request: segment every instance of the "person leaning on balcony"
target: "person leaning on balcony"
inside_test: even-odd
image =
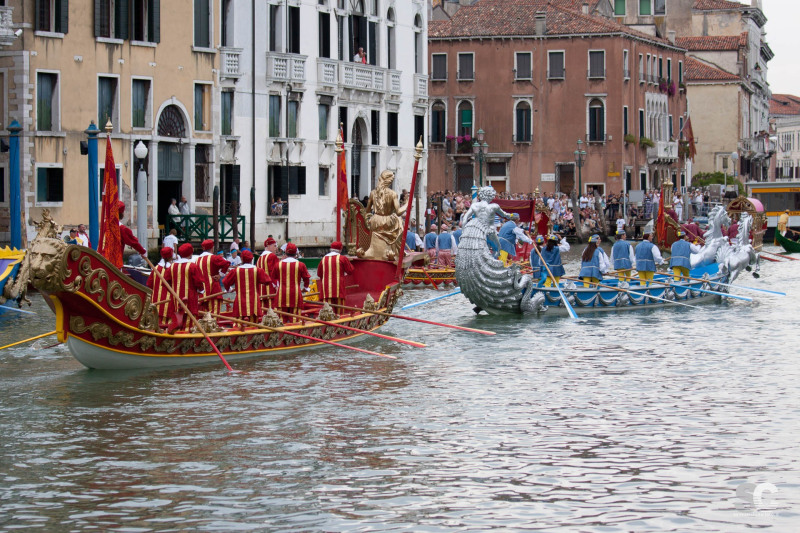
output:
[[[367,57],[363,47],[359,47],[358,52],[354,55],[353,60],[355,62],[359,62],[363,64],[367,64]]]

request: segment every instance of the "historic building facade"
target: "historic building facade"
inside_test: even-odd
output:
[[[773,181],[800,181],[800,97],[786,94],[774,94],[770,103],[770,114],[772,125],[772,129],[776,152],[771,176]]]
[[[430,138],[428,187],[432,190],[468,190],[476,182],[490,183],[497,189],[515,192],[550,191],[597,190],[602,193],[656,187],[667,177],[677,185],[685,184],[684,158],[679,154],[679,140],[684,123],[686,100],[682,85],[684,51],[666,39],[655,37],[618,23],[606,15],[575,2],[520,2],[513,0],[481,0],[443,16],[441,9],[429,26],[430,64]],[[472,151],[479,129],[484,131],[483,162]],[[579,169],[574,158],[578,139],[586,155],[584,166]]]

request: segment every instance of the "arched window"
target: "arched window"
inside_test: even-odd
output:
[[[396,55],[395,50],[396,46],[395,29],[395,18],[394,11],[391,7],[387,13],[387,40],[388,68],[391,69],[396,69]]]
[[[423,41],[422,40],[422,23],[420,15],[416,15],[414,19],[414,42],[415,64],[415,74],[422,74]]]
[[[183,114],[177,105],[169,105],[164,108],[159,118],[158,127],[158,136],[182,138],[186,137],[186,127]]]
[[[515,142],[531,142],[532,138],[531,107],[529,103],[525,101],[521,101],[516,106],[515,121],[516,125],[515,138]]]
[[[605,142],[605,130],[604,105],[602,101],[598,99],[592,99],[589,104],[589,142]]]
[[[446,105],[441,101],[435,101],[431,108],[431,122],[430,127],[431,143],[441,143],[445,142],[446,136]]]
[[[473,125],[473,108],[471,102],[467,101],[462,101],[458,106],[458,117],[457,132],[459,136],[472,135]]]

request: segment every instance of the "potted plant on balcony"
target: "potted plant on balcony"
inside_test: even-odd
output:
[[[646,137],[641,137],[639,140],[639,144],[641,148],[655,147],[655,142],[650,139]]]
[[[472,149],[472,137],[468,134],[462,135],[464,136],[459,135],[456,139],[458,146],[458,153],[471,153]]]
[[[659,78],[659,91],[663,93],[667,92],[668,91],[668,87],[667,80],[664,78]]]
[[[676,93],[676,85],[674,81],[673,81],[668,84],[667,92],[668,96],[674,96]]]
[[[635,144],[636,142],[636,138],[633,134],[629,133],[624,136],[624,141],[626,144]]]

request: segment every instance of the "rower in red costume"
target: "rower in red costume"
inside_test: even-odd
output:
[[[320,290],[320,295],[321,301],[330,303],[334,305],[343,305],[345,300],[346,292],[345,276],[354,272],[354,267],[346,256],[341,255],[343,244],[338,241],[334,241],[331,245],[330,252],[322,258],[317,269],[319,280],[318,286]]]
[[[205,295],[208,296],[219,294],[222,290],[220,283],[221,274],[228,270],[230,263],[222,256],[213,254],[213,240],[207,239],[200,244],[204,251],[194,260],[199,268],[204,280],[204,287]],[[219,314],[223,297],[220,295],[210,299],[204,300],[201,304],[201,310]]]
[[[156,304],[160,327],[165,327],[174,317],[174,304],[173,299],[167,288],[166,284],[170,283],[170,275],[169,268],[172,263],[174,250],[170,247],[165,247],[160,252],[162,259],[154,268],[163,275],[159,276],[155,271],[150,274],[147,281],[147,287],[152,288],[151,302],[157,303]]]
[[[278,270],[279,259],[276,254],[277,250],[277,244],[274,238],[269,237],[264,242],[265,249],[258,259],[257,266],[265,271],[271,279],[272,283],[261,287],[261,296],[267,296],[275,293],[275,283],[279,277]],[[274,298],[264,298],[263,301],[270,307],[272,307]]]
[[[204,279],[198,266],[191,261],[193,249],[191,244],[185,243],[178,248],[180,259],[172,264],[169,269],[170,280],[174,289],[178,296],[186,305],[190,313],[196,316],[199,309],[199,291],[203,291]],[[183,311],[183,307],[176,302],[176,310],[175,319],[170,324],[168,330],[171,333],[179,328],[184,328],[188,320]]]
[[[142,247],[137,238],[133,233],[131,229],[124,225],[121,221],[123,218],[126,206],[123,201],[118,201],[119,227],[121,240],[123,247],[127,245],[135,249],[138,253],[144,257],[147,257],[147,251]]]
[[[261,287],[270,285],[271,279],[263,269],[253,264],[253,253],[249,250],[244,250],[241,255],[242,259],[242,264],[228,272],[222,282],[225,287],[229,288],[235,284],[236,296],[233,307],[235,316],[241,319],[257,322],[262,314],[261,297]]]
[[[306,290],[309,286],[310,282],[310,275],[305,265],[296,259],[297,251],[297,246],[291,242],[286,245],[286,251],[287,257],[279,263],[278,269],[279,273],[279,281],[277,307],[281,310],[288,313],[299,314],[303,304],[303,299],[301,287],[301,280]]]

